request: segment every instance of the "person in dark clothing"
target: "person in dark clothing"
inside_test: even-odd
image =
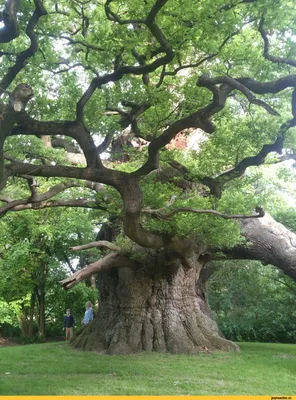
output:
[[[75,322],[74,318],[71,314],[70,309],[67,309],[66,311],[66,315],[64,319],[64,328],[66,331],[66,340],[72,339],[73,337],[73,327],[75,326]]]

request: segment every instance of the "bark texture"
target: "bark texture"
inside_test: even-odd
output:
[[[263,218],[256,219],[246,219],[241,222],[242,232],[248,241],[248,244],[243,246],[239,246],[226,252],[226,253],[231,255],[232,258],[241,259],[252,259],[259,260],[265,264],[270,264],[275,266],[296,281],[296,235],[280,223],[276,221],[267,213]]]
[[[206,350],[238,350],[237,346],[219,335],[216,323],[210,316],[203,296],[200,291],[196,291],[196,282],[202,266],[197,260],[191,260],[195,265],[188,268],[188,263],[176,261],[170,264],[161,266],[153,260],[148,264],[146,259],[145,263],[139,263],[137,269],[127,268],[113,268],[109,271],[100,273],[99,283],[100,297],[100,309],[96,318],[75,340],[73,344],[75,348],[86,350],[92,350],[109,354],[127,354],[142,351],[150,351],[193,354]]]

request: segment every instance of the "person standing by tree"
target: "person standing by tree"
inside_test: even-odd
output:
[[[74,317],[71,314],[70,309],[67,309],[66,311],[66,315],[64,319],[64,329],[66,330],[66,334],[65,339],[68,340],[72,339],[73,337],[73,330],[75,323]]]
[[[82,319],[82,324],[85,325],[89,324],[93,319],[94,316],[92,307],[92,303],[89,301],[85,304],[86,309],[83,320]]]

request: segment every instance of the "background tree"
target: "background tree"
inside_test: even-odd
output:
[[[215,271],[209,280],[207,285],[208,299],[215,318],[220,328],[229,340],[245,341],[280,342],[295,343],[295,316],[296,286],[295,282],[280,270],[268,265],[263,265],[256,261],[235,261],[225,260],[217,263],[214,267]],[[293,207],[295,196],[295,169],[290,160],[280,164],[268,164],[249,171],[245,176],[249,183],[262,197],[262,204],[274,215],[276,219],[294,232],[296,228],[295,223],[295,208]]]
[[[78,261],[77,255],[66,254],[64,249],[74,244],[80,244],[85,240],[90,240],[92,236],[92,225],[87,210],[47,209],[38,211],[34,214],[27,211],[20,214],[10,214],[0,221],[1,230],[3,233],[0,240],[1,245],[0,272],[1,287],[0,296],[3,300],[3,311],[7,309],[0,321],[1,325],[7,323],[2,328],[3,334],[16,332],[7,325],[18,325],[15,318],[19,319],[23,338],[33,338],[37,332],[39,336],[51,334],[61,335],[62,331],[65,309],[70,307],[77,318],[77,326],[82,317],[85,303],[89,296],[93,301],[98,292],[91,289],[91,285],[80,287],[72,293],[66,293],[57,285],[57,281],[64,278],[71,272],[75,272],[77,268],[84,268]],[[12,307],[12,312],[8,311]],[[83,222],[83,226],[79,225]]]
[[[209,302],[215,318],[221,330],[228,339],[238,341],[295,343],[295,317],[296,287],[294,282],[280,271],[270,266],[263,266],[253,261],[228,261],[212,275],[207,287],[209,298]]]
[[[295,235],[258,207],[262,198],[243,176],[250,167],[262,165],[271,153],[285,154],[285,158],[294,158],[296,113],[295,108],[295,75],[290,73],[296,62],[291,57],[295,48],[294,29],[295,9],[289,0],[281,0],[275,4],[270,0],[230,2],[203,2],[156,0],[119,2],[108,0],[103,4],[90,1],[26,1],[7,0],[2,13],[3,26],[0,33],[1,50],[0,163],[1,217],[12,211],[67,206],[94,209],[101,229],[95,242],[72,248],[73,251],[99,247],[102,257],[61,282],[66,289],[99,271],[100,312],[96,320],[74,341],[77,347],[112,353],[125,353],[143,350],[195,353],[202,349],[237,349],[236,345],[220,336],[207,304],[204,285],[213,272],[207,264],[211,259],[222,257],[256,259],[275,265],[292,278],[296,279]],[[181,133],[200,146],[196,151],[174,148],[170,142]],[[24,185],[22,193],[14,189],[16,185]]]

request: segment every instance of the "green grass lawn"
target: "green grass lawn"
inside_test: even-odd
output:
[[[142,353],[128,356],[106,356],[93,353],[74,351],[68,344],[61,342],[20,346],[12,346],[0,348],[0,395],[188,395],[296,395],[296,345],[276,344],[240,343],[241,353],[231,353],[217,352],[195,356],[149,353]]]

